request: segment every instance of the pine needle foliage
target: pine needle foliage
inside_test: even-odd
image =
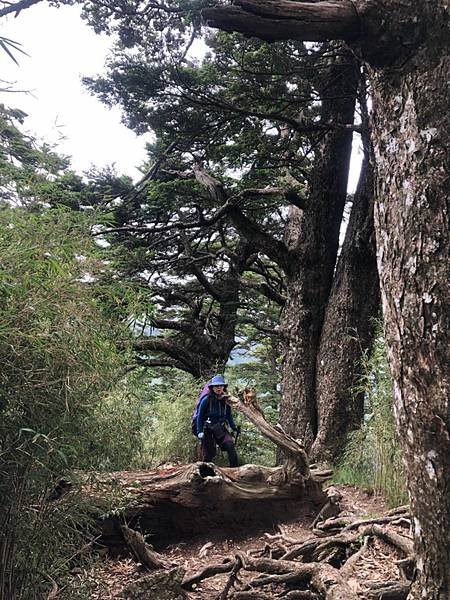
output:
[[[393,411],[393,388],[388,365],[385,345],[382,335],[378,333],[371,356],[363,358],[363,374],[355,393],[365,393],[365,417],[363,427],[351,434],[341,462],[334,477],[334,482],[355,485],[365,489],[369,492],[382,495],[391,507],[407,502],[407,496],[400,450],[396,433]]]

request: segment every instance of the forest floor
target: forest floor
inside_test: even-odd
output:
[[[258,531],[245,530],[244,522],[239,536],[220,531],[208,532],[189,541],[173,544],[158,551],[171,562],[185,569],[187,577],[211,565],[218,565],[228,558],[232,558],[239,552],[245,553],[250,550],[263,549],[269,540],[268,534],[274,535],[280,532],[284,535],[302,541],[312,537],[311,527],[315,514],[299,520],[293,520],[285,523],[280,527]],[[119,595],[126,586],[142,577],[145,573],[141,565],[130,558],[113,559],[105,555],[94,562],[90,568],[79,569],[73,575],[83,587],[88,588],[91,600],[103,600],[124,597]],[[367,582],[398,581],[401,577],[395,562],[400,556],[394,547],[385,543],[380,539],[374,539],[358,566],[349,582],[354,592],[363,594],[363,587]],[[334,486],[343,496],[340,504],[342,515],[368,519],[379,517],[388,510],[381,497],[376,497],[350,486]],[[186,597],[190,600],[216,600],[225,587],[229,577],[228,572],[202,580]]]

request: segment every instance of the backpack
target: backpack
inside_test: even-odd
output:
[[[209,382],[204,385],[204,386],[197,399],[195,405],[194,410],[191,416],[191,430],[193,435],[197,436],[198,432],[197,431],[197,422],[196,424],[197,419],[199,406],[201,401],[205,396],[209,394],[210,390],[209,386]]]

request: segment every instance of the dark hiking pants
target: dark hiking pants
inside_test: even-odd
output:
[[[238,459],[233,439],[230,434],[222,424],[213,424],[205,428],[205,435],[202,441],[201,450],[202,448],[202,457],[205,462],[211,462],[217,454],[217,446],[219,446],[221,450],[227,452],[229,464],[230,467],[238,467]]]

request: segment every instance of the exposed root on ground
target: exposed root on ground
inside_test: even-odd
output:
[[[152,598],[156,600],[294,600],[298,599],[317,600],[400,600],[407,596],[415,568],[408,507],[388,512],[381,498],[373,497],[349,486],[335,486],[342,495],[342,512],[331,519],[327,513],[319,522],[311,511],[307,516],[284,520],[283,526],[272,523],[270,530],[247,528],[237,532],[225,527],[221,529],[205,529],[204,533],[187,541],[182,538],[169,545],[161,545],[156,536],[147,535],[140,523],[128,523],[120,528],[123,541],[119,555],[92,547],[99,559],[87,570],[74,568],[73,581],[86,586],[92,600]],[[149,545],[148,540],[156,544],[156,549]],[[316,526],[311,532],[312,521]]]
[[[114,515],[102,522],[103,544],[123,548],[124,542],[147,573],[122,590],[120,598],[152,597],[156,600],[182,600],[196,594],[203,581],[217,578],[214,595],[209,594],[207,600],[297,599],[358,600],[369,598],[400,600],[406,597],[414,571],[414,559],[409,508],[404,505],[379,518],[362,519],[341,513],[340,502],[342,495],[337,488],[331,487],[324,493],[321,485],[332,473],[309,465],[306,453],[300,442],[266,420],[257,402],[255,390],[245,390],[228,400],[282,450],[285,460],[281,466],[273,468],[251,465],[231,469],[221,468],[209,463],[182,465],[151,472],[111,474],[110,479],[127,492],[125,509],[120,520]],[[193,566],[169,560],[155,551],[135,528],[160,540],[172,534],[179,543],[184,543],[181,533],[213,531],[220,525],[230,531],[233,524],[261,522],[273,524],[287,519],[292,507],[298,515],[300,507],[309,515],[311,509],[319,510],[306,539],[290,536],[281,526],[277,534],[267,534],[263,547],[231,552],[222,556],[220,561],[192,574],[188,572]],[[387,554],[390,566],[384,573],[388,581],[380,582],[366,576],[373,569],[375,549],[379,554]],[[205,558],[213,545],[210,540],[200,548],[199,557]]]
[[[403,570],[403,580],[372,583],[357,580],[356,575],[360,566],[364,564],[370,546],[377,539],[391,547],[402,557],[396,564],[407,566],[411,577],[414,560],[412,540],[404,526],[409,523],[408,511],[406,507],[394,515],[373,519],[347,521],[342,518],[329,519],[316,527],[321,534],[302,541],[288,536],[281,530],[279,534],[273,535],[265,534],[269,541],[260,549],[252,549],[228,558],[220,564],[209,566],[193,575],[186,576],[182,583],[182,588],[187,591],[191,590],[203,580],[225,572],[231,573],[218,600],[244,600],[272,598],[297,599],[357,600],[362,597],[398,600],[406,598],[410,584],[406,576],[407,569]],[[322,536],[325,530],[333,530],[333,535]],[[248,576],[239,578],[244,572]]]

